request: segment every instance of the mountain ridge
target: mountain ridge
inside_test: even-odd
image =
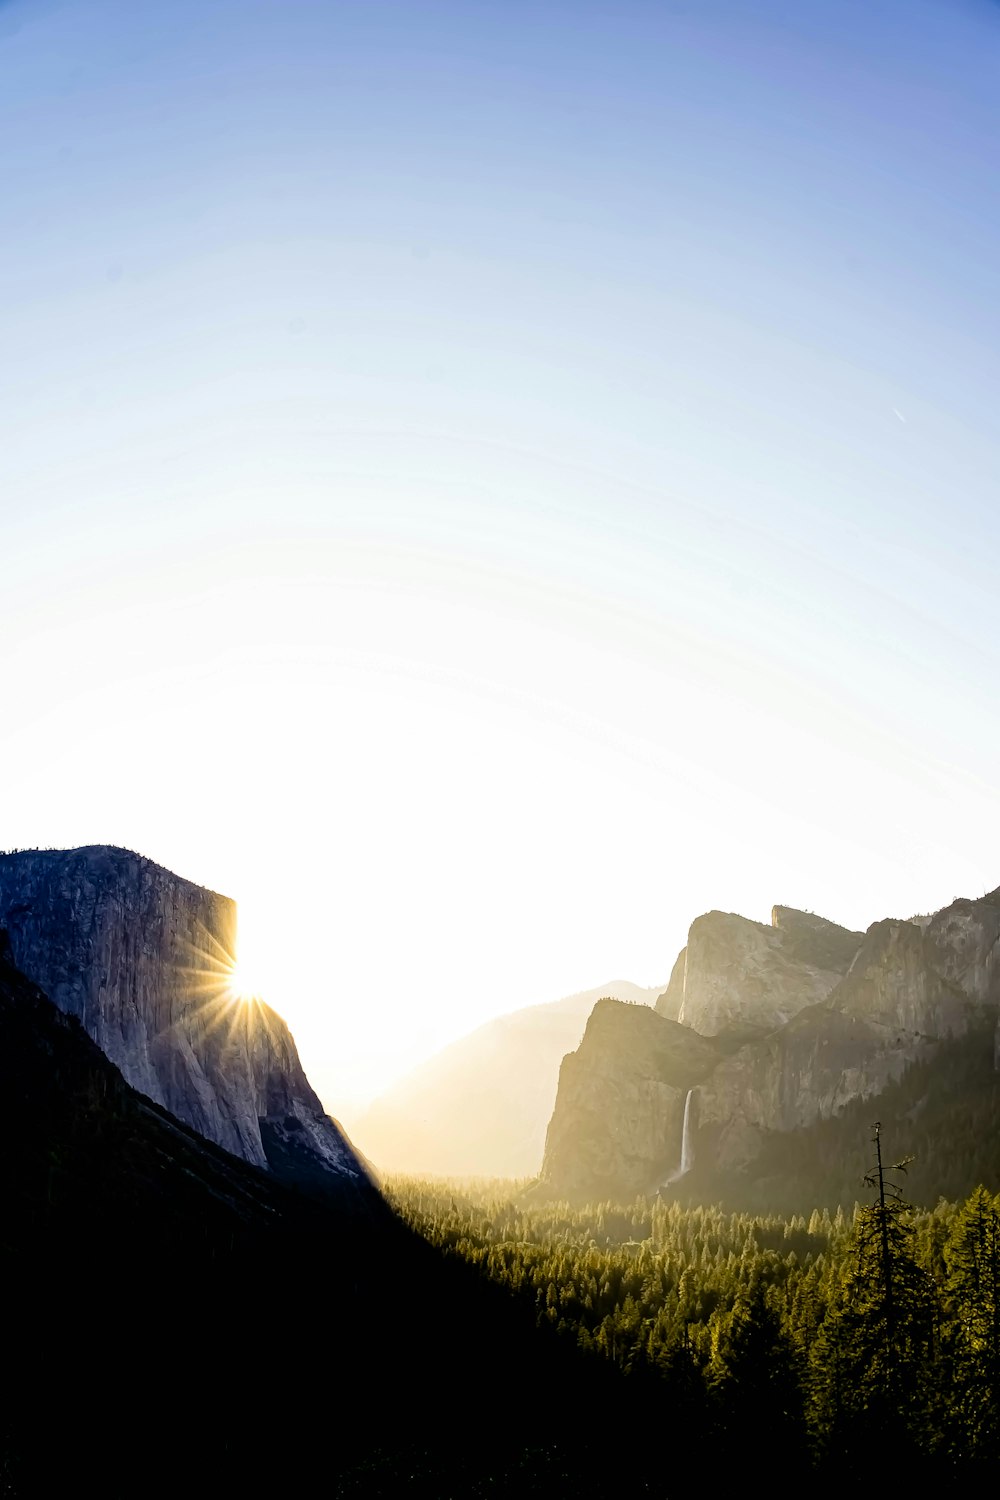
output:
[[[857,1098],[873,1098],[948,1041],[991,1026],[1000,1059],[1000,891],[975,900],[960,898],[918,923],[887,919],[873,923],[862,935],[793,908],[774,907],[771,928],[731,913],[712,912],[697,918],[654,1011],[657,1023],[644,1022],[650,1054],[636,1061],[638,1023],[625,1009],[609,1014],[601,1031],[587,1031],[576,1054],[564,1064],[538,1186],[554,1193],[627,1196],[653,1190],[677,1167],[687,1087],[694,1090],[693,1146],[701,1167],[697,1178],[710,1193],[713,1173],[749,1171],[771,1137],[828,1119]],[[683,1084],[662,1063],[680,1034],[666,1032],[673,1025],[714,1043],[722,1054],[702,1078]],[[638,1100],[655,1084],[658,1090],[658,1112]]]

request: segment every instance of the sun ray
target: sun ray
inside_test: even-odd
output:
[[[183,961],[176,964],[175,969],[194,1017],[207,1035],[224,1029],[227,1042],[236,1030],[260,1019],[270,1029],[267,1008],[262,1004],[259,986],[237,958],[215,935],[199,923],[194,938],[183,943]]]

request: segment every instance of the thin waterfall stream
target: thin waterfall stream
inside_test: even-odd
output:
[[[676,1182],[690,1171],[693,1164],[693,1150],[691,1120],[691,1107],[695,1090],[691,1087],[686,1095],[683,1115],[680,1160],[679,1165],[665,1180],[662,1186],[667,1186]]]
[[[683,1176],[690,1170],[693,1164],[693,1147],[691,1137],[691,1110],[692,1100],[695,1092],[693,1088],[688,1091],[685,1102],[682,1129],[681,1158],[680,1162],[679,1175]]]

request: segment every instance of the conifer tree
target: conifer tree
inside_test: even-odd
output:
[[[883,1159],[880,1123],[874,1125],[875,1162],[864,1183],[873,1190],[873,1202],[857,1211],[847,1271],[815,1345],[813,1366],[814,1415],[822,1446],[829,1458],[870,1457],[887,1445],[898,1453],[934,1448],[937,1426],[931,1418],[932,1392],[927,1376],[934,1341],[935,1303],[931,1282],[913,1254],[909,1206],[895,1175],[906,1172],[911,1157],[886,1165]]]
[[[759,1278],[745,1291],[741,1291],[731,1311],[714,1317],[710,1382],[717,1405],[718,1426],[737,1450],[752,1449],[766,1431],[788,1465],[800,1463],[805,1455],[806,1435],[800,1358],[782,1324],[778,1302]]]

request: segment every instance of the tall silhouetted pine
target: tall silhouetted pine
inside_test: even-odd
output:
[[[894,1175],[907,1171],[907,1159],[884,1165],[880,1125],[874,1125],[875,1164],[864,1181],[874,1192],[873,1202],[857,1212],[849,1260],[814,1346],[812,1363],[816,1434],[827,1459],[844,1462],[870,1462],[880,1451],[898,1458],[934,1449],[938,1419],[933,1364],[937,1319],[933,1283],[914,1255],[911,1210]]]

